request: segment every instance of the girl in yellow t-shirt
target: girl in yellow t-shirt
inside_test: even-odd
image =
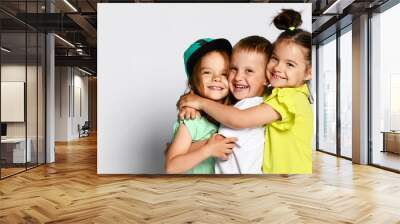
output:
[[[273,44],[273,52],[267,65],[266,70],[267,77],[273,89],[270,95],[265,94],[263,104],[244,110],[217,103],[193,94],[182,96],[179,102],[179,107],[191,107],[205,112],[216,120],[228,127],[235,129],[254,127],[266,124],[264,153],[263,158],[263,173],[286,174],[307,174],[312,172],[312,146],[313,120],[312,109],[309,100],[309,92],[306,84],[311,78],[311,33],[298,28],[302,24],[301,15],[297,11],[284,9],[281,13],[274,18],[273,23],[279,29],[284,30]]]

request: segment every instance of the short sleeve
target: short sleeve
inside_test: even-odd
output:
[[[213,134],[217,132],[218,128],[216,125],[210,122],[205,118],[204,117],[200,117],[193,120],[190,119],[177,121],[174,125],[174,137],[176,131],[180,125],[185,124],[191,136],[192,140],[193,141],[197,141],[207,139]]]
[[[264,99],[264,103],[269,105],[276,111],[280,114],[281,118],[280,120],[271,123],[270,125],[282,131],[288,130],[293,126],[296,113],[296,106],[295,102],[296,96],[296,90],[289,88],[277,88],[273,90],[272,94],[268,97]]]
[[[194,121],[189,119],[188,120],[184,119],[186,120],[179,120],[174,123],[173,130],[173,138],[175,137],[177,130],[178,129],[180,125],[185,124],[193,140],[195,135],[196,137],[196,126]]]

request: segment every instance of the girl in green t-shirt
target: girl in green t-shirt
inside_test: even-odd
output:
[[[302,23],[301,16],[297,11],[284,9],[279,15],[274,18],[273,22],[278,29],[284,30],[273,44],[273,52],[267,65],[266,72],[267,78],[273,88],[272,94],[264,94],[264,103],[248,109],[242,110],[229,106],[219,104],[194,94],[189,94],[181,97],[178,108],[189,107],[205,112],[225,126],[235,129],[255,127],[261,125],[266,125],[263,161],[263,173],[286,174],[303,174],[312,172],[312,152],[313,120],[312,109],[309,100],[309,91],[306,83],[311,79],[311,33],[298,28]]]
[[[231,153],[234,146],[234,138],[219,139],[218,135],[213,135],[218,131],[218,126],[214,120],[207,119],[206,115],[192,120],[180,120],[175,122],[173,130],[173,140],[166,153],[165,160],[165,173],[214,174],[214,156],[223,159],[227,159],[227,155]],[[184,58],[186,73],[188,77],[188,87],[196,94],[217,104],[222,104],[228,95],[229,91],[227,78],[229,67],[229,57],[231,53],[232,47],[228,40],[224,39],[217,39],[205,38],[197,41],[189,46],[184,54]],[[193,142],[209,139],[207,144],[196,149],[190,148]]]

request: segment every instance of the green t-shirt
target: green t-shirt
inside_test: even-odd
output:
[[[312,173],[312,148],[313,126],[313,115],[311,106],[308,99],[309,92],[307,86],[305,85],[295,88],[274,88],[270,95],[264,95],[264,103],[269,105],[280,114],[281,119],[266,126],[265,135],[265,141],[263,165],[263,172],[277,174],[308,174]]]
[[[218,130],[218,126],[210,122],[204,117],[200,117],[193,120],[185,120],[175,121],[173,128],[173,139],[175,135],[178,128],[181,124],[185,124],[192,138],[192,142],[204,140],[210,138],[212,134],[216,133]],[[186,172],[188,174],[214,174],[214,167],[215,161],[213,157],[209,157],[209,158],[203,161],[196,166]]]

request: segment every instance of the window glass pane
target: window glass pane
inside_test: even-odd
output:
[[[39,32],[32,27],[28,26],[7,14],[0,12],[0,32],[1,56],[0,60],[1,70],[1,105],[0,109],[1,113],[2,138],[0,146],[0,178],[4,178],[11,175],[35,166],[45,161],[45,70],[45,35]],[[27,19],[33,23],[37,22],[32,14],[44,12],[45,0],[41,1],[0,1],[0,7],[18,16],[23,16],[27,13]]]
[[[351,30],[341,35],[340,40],[340,70],[341,68],[340,77],[340,109],[341,131],[341,155],[347,157],[352,158],[352,34]]]
[[[26,98],[27,104],[27,141],[29,145],[31,153],[29,155],[30,157],[27,164],[28,168],[33,167],[37,165],[37,134],[38,130],[37,121],[38,123],[37,117],[38,113],[37,112],[38,108],[37,107],[38,90],[37,86],[38,76],[38,70],[37,64],[38,60],[37,53],[37,32],[28,32],[27,37],[28,41],[27,42],[28,53],[27,58],[28,59],[27,64],[27,100]]]
[[[392,27],[397,27],[400,20],[400,4],[399,4],[380,14],[375,14],[371,20],[372,30],[372,72],[371,82],[372,94],[371,105],[372,111],[371,116],[372,126],[371,124],[372,142],[372,163],[393,169],[400,170],[400,107],[399,103],[400,89],[400,70],[398,58],[398,52],[400,52],[400,45],[398,41],[398,32]]]
[[[334,36],[331,41],[319,46],[318,51],[318,149],[325,151],[332,153],[336,153],[336,83],[336,40]]]
[[[45,61],[46,57],[45,46],[45,34],[39,32],[38,39],[38,80],[37,78],[38,84],[38,164],[42,164],[45,163],[45,80],[46,82],[45,75]]]
[[[1,46],[3,50],[1,50],[1,106],[0,108],[1,112],[2,136],[0,149],[1,151],[1,176],[2,178],[25,170],[26,161],[30,158],[30,150],[29,145],[27,151],[26,136],[25,101],[26,83],[26,32],[13,33],[11,32],[5,33],[1,33]]]

